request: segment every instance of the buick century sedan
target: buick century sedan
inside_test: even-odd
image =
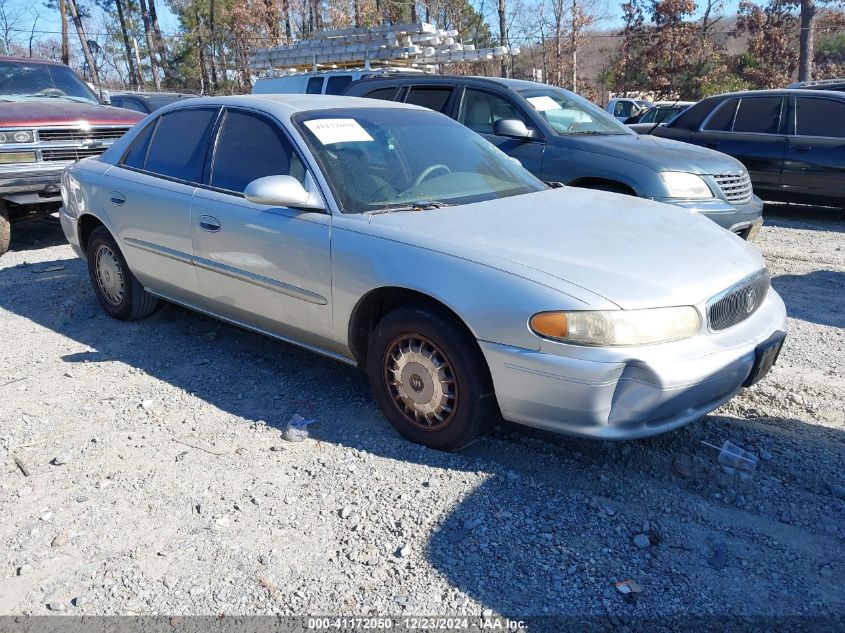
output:
[[[62,226],[74,250],[88,262],[92,286],[103,309],[118,320],[149,316],[164,299],[364,368],[385,417],[406,438],[435,448],[453,451],[469,444],[500,417],[524,425],[595,438],[640,438],[673,429],[701,417],[765,375],[775,361],[785,336],[785,310],[757,249],[694,212],[618,194],[545,185],[480,136],[443,115],[415,106],[352,98],[288,95],[205,98],[174,104],[151,115],[100,157],[81,161],[64,172]]]

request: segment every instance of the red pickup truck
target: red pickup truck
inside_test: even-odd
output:
[[[53,213],[62,205],[59,186],[63,167],[78,160],[100,154],[144,116],[138,113],[104,105],[93,91],[69,67],[57,62],[24,58],[0,57],[0,256],[9,249],[11,223],[24,218]]]

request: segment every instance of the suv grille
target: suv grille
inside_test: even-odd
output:
[[[737,174],[720,174],[714,175],[714,179],[721,189],[727,201],[736,204],[744,204],[752,201],[752,184],[747,171]]]
[[[38,134],[38,139],[43,142],[62,141],[105,140],[114,140],[118,139],[130,129],[129,127],[113,127],[109,128],[42,128],[37,130]]]
[[[709,328],[714,331],[723,330],[739,323],[750,317],[759,307],[763,302],[770,286],[770,275],[767,269],[763,269],[709,300],[707,304],[707,313]]]
[[[107,149],[101,146],[96,148],[76,148],[46,149],[42,150],[42,161],[73,161],[92,156],[97,156],[103,153]]]

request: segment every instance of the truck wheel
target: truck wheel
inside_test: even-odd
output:
[[[10,244],[10,239],[11,231],[9,215],[5,202],[0,201],[0,257],[9,250]]]
[[[90,279],[99,302],[109,315],[117,319],[127,321],[141,319],[155,311],[160,301],[146,292],[130,270],[115,240],[104,226],[99,226],[92,232],[88,242],[87,255]]]
[[[409,440],[438,450],[455,451],[467,446],[484,433],[490,424],[500,416],[486,362],[473,338],[450,315],[427,306],[406,306],[395,309],[380,320],[370,338],[367,359],[367,371],[374,395],[381,409],[393,427]]]

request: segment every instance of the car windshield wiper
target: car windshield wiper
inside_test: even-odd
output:
[[[408,211],[421,211],[431,209],[437,209],[445,207],[452,206],[451,204],[433,200],[419,200],[403,205],[398,205],[368,212],[370,215],[374,215],[388,213]]]

